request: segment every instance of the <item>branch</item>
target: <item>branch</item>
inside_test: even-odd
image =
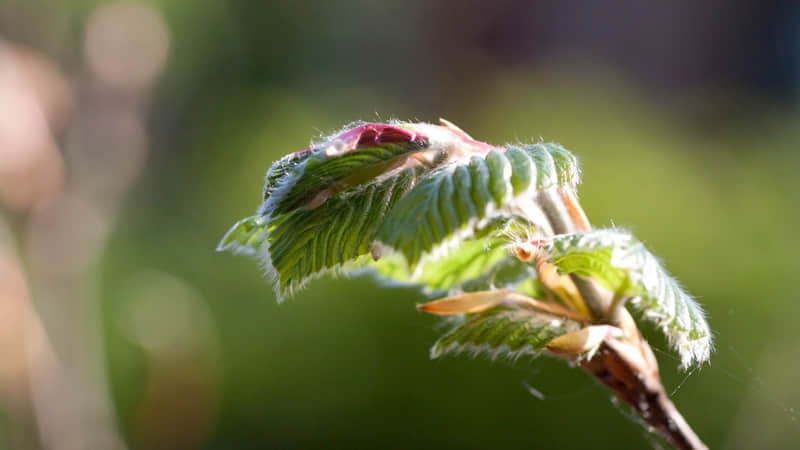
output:
[[[571,274],[572,279],[586,304],[596,319],[605,320],[622,329],[628,338],[625,342],[612,338],[604,340],[596,353],[589,359],[578,363],[581,367],[614,392],[618,398],[631,406],[645,422],[659,431],[671,444],[680,449],[703,449],[707,448],[691,428],[668,397],[661,381],[657,362],[648,343],[644,340],[629,313],[622,306],[610,316],[609,312],[613,299],[613,293],[605,289],[594,280]],[[574,193],[566,189],[560,191],[558,196],[538,197],[554,233],[563,234],[579,231],[588,231],[591,227],[579,203],[575,200]]]
[[[649,371],[643,371],[629,360],[625,352],[621,352],[618,346],[609,340],[603,343],[592,359],[579,363],[581,367],[614,392],[618,398],[632,407],[645,422],[656,429],[674,446],[679,449],[708,449],[694,432],[668,397],[662,384],[656,365]],[[643,339],[640,344],[642,352],[652,353],[649,346]]]

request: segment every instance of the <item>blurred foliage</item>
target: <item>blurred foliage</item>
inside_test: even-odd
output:
[[[717,346],[710,365],[688,375],[676,371],[677,361],[658,351],[664,382],[685,418],[711,448],[790,448],[800,437],[797,420],[800,341],[795,329],[800,307],[795,288],[800,262],[797,257],[800,110],[721,86],[681,92],[667,99],[652,95],[629,77],[588,57],[567,57],[532,65],[505,66],[468,49],[454,57],[436,39],[424,2],[368,6],[363,2],[225,2],[187,0],[153,2],[163,13],[172,38],[168,66],[148,110],[151,157],[142,179],[124,200],[104,255],[88,277],[99,290],[112,393],[123,433],[133,448],[598,448],[643,448],[650,438],[622,412],[609,408],[609,394],[589,377],[552,359],[489,362],[461,357],[429,361],[428,350],[442,330],[437,320],[417,312],[413,306],[427,297],[411,288],[387,288],[367,277],[313,281],[307,290],[279,306],[260,270],[249,259],[213,251],[232,220],[251,214],[259,201],[265,171],[273,160],[354,119],[396,118],[432,121],[444,116],[481,140],[498,143],[537,140],[558,141],[579,156],[584,174],[580,201],[595,226],[620,225],[633,231],[706,308]],[[158,291],[165,318],[183,317],[183,326],[203,328],[202,337],[177,360],[142,346],[125,331],[132,301],[154,295],[141,275],[155,272],[181,281],[190,292]],[[8,27],[8,36],[46,49],[67,68],[79,67],[81,25],[98,1],[74,1],[49,11],[49,2],[10,1],[0,12],[15,18],[14,5],[25,4],[41,28]],[[186,296],[187,314],[167,307],[176,295]],[[64,40],[49,38],[50,23],[61,23]],[[181,427],[202,429],[196,441],[180,436]],[[667,348],[656,333],[648,333],[654,348]],[[8,427],[0,411],[0,446]],[[528,394],[528,385],[544,394],[543,400]]]

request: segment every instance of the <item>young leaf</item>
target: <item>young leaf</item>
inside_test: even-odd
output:
[[[423,262],[412,272],[403,259],[394,255],[388,255],[370,265],[380,277],[403,283],[418,284],[430,291],[445,291],[482,276],[495,265],[508,256],[508,251],[505,247],[505,242],[497,238],[484,238],[465,241],[442,257]]]
[[[467,315],[450,331],[439,339],[431,349],[431,358],[437,358],[446,354],[458,354],[466,351],[477,355],[485,352],[493,358],[503,355],[514,359],[527,354],[539,354],[553,338],[578,330],[581,326],[579,322],[530,309],[508,306],[498,306],[479,313]]]
[[[400,166],[415,153],[426,149],[429,145],[428,138],[415,131],[389,124],[363,124],[312,148],[301,151],[279,160],[268,172],[264,192],[264,203],[261,210],[261,215],[279,216],[299,208],[314,209],[331,197],[352,187],[373,180],[380,175]]]
[[[266,239],[265,229],[267,225],[267,221],[265,217],[261,216],[250,216],[239,221],[225,234],[217,248],[217,251],[230,251],[240,254],[255,255]]]
[[[231,250],[253,254],[259,249],[269,274],[275,279],[279,299],[310,278],[354,259],[368,252],[376,230],[386,214],[422,173],[429,171],[452,157],[462,157],[466,154],[483,154],[496,147],[473,140],[462,131],[448,123],[442,125],[399,123],[387,124],[360,124],[308,149],[293,153],[274,163],[267,173],[263,194],[264,200],[256,215],[237,223],[223,239],[217,250]]]
[[[279,299],[301,286],[312,277],[369,253],[372,237],[382,217],[409,188],[413,184],[416,173],[416,169],[407,169],[394,176],[352,190],[330,199],[319,207],[311,210],[297,209],[270,222],[267,237],[268,242],[265,262],[270,272],[276,279],[276,288]]]
[[[439,258],[432,258],[421,261],[413,272],[401,256],[393,254],[384,256],[377,262],[370,261],[356,267],[354,271],[359,272],[363,271],[372,272],[388,282],[421,286],[428,293],[454,291],[468,292],[496,288],[513,287],[533,276],[536,271],[509,254],[505,240],[495,237],[485,237],[476,239],[468,239]]]
[[[708,361],[712,347],[711,333],[702,309],[665,270],[655,256],[630,234],[619,230],[596,230],[587,232],[555,236],[540,247],[554,265],[566,272],[593,278],[615,293],[618,298],[633,297],[629,303],[647,319],[657,324],[667,337],[670,344],[680,355],[683,367]]]
[[[534,144],[523,148],[511,147],[505,152],[491,150],[483,156],[473,156],[468,160],[459,160],[428,173],[389,213],[377,233],[376,239],[382,244],[403,253],[410,267],[415,268],[423,255],[434,253],[449,241],[457,242],[474,234],[475,230],[492,218],[517,215],[530,222],[536,223],[537,218],[520,208],[515,199],[522,198],[529,202],[533,197],[532,193],[556,187],[573,188],[579,182],[579,172],[576,159],[566,150],[555,144]]]

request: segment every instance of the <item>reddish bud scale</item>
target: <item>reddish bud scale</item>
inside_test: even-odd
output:
[[[406,142],[414,142],[420,144],[424,144],[427,138],[419,133],[395,125],[376,123],[368,123],[356,127],[328,139],[328,142],[342,142],[344,147],[344,152],[387,144]],[[298,154],[319,148],[318,144],[293,153]]]

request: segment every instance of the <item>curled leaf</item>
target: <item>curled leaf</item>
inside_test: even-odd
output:
[[[265,231],[267,224],[266,218],[262,216],[251,216],[241,220],[232,226],[230,230],[224,235],[217,248],[217,251],[230,251],[237,253],[251,255],[255,255],[267,239]]]
[[[489,220],[499,217],[517,217],[537,225],[537,216],[528,208],[535,192],[556,188],[572,189],[579,180],[577,160],[563,148],[554,144],[534,144],[523,148],[511,147],[505,152],[491,150],[484,155],[474,155],[470,158],[455,161],[423,176],[415,187],[389,212],[376,237],[382,244],[403,254],[412,268],[426,255],[456,244],[471,236]]]
[[[469,352],[475,355],[485,353],[494,358],[503,355],[514,359],[524,355],[535,355],[545,350],[548,342],[557,337],[579,329],[581,325],[575,321],[536,310],[504,306],[499,306],[466,316],[452,329],[438,340],[431,349],[431,357],[435,358],[447,354],[458,354],[464,352]]]
[[[680,354],[681,366],[685,368],[708,360],[712,349],[712,339],[710,329],[700,306],[661,265],[660,261],[629,233],[613,229],[600,229],[587,232],[555,236],[540,248],[560,270],[595,279],[616,294],[618,298],[630,297],[629,305],[646,319],[655,323],[666,336],[672,348]]]
[[[309,279],[355,259],[369,252],[377,229],[398,199],[407,193],[421,175],[448,161],[452,157],[459,157],[469,153],[483,154],[496,147],[475,141],[452,125],[444,126],[396,122],[387,124],[363,123],[328,138],[322,143],[289,155],[274,163],[267,173],[263,194],[264,200],[256,215],[238,222],[224,237],[218,248],[256,255],[262,258],[269,274],[274,278],[279,299],[301,286]]]

